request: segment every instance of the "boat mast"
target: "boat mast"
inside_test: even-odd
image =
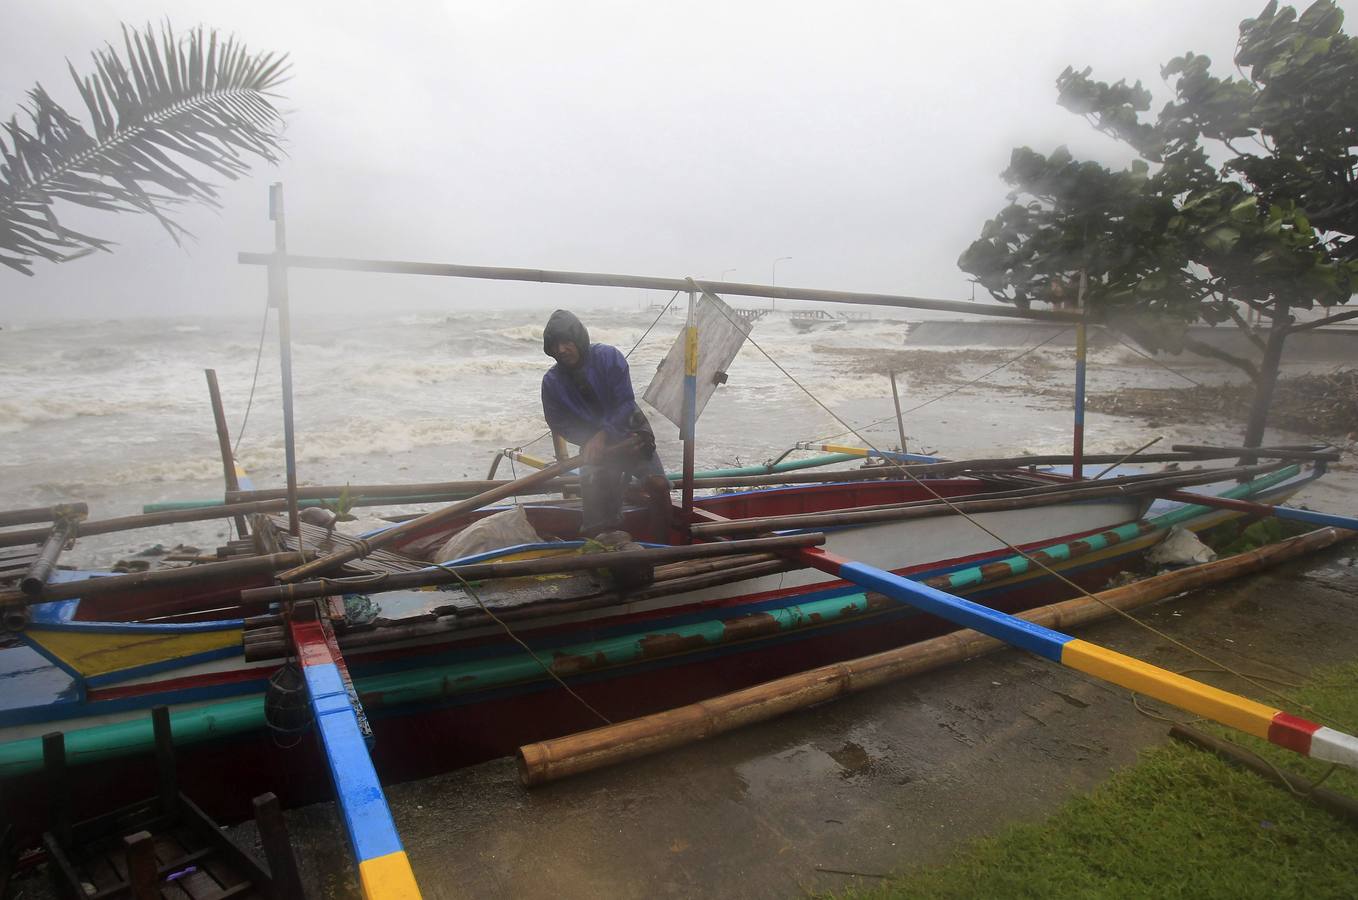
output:
[[[684,424],[680,434],[683,443],[682,504],[686,525],[692,521],[694,485],[694,469],[697,409],[696,398],[696,384],[698,345],[699,338],[696,324],[695,309],[698,294],[691,288],[688,293],[688,303],[685,333],[685,366],[683,404],[683,416]]]
[[[275,251],[269,258],[269,306],[278,308],[280,347],[280,368],[281,372],[289,530],[294,537],[300,537],[298,506],[290,331],[290,318],[288,300],[287,257],[283,186],[280,181],[270,185],[270,219],[275,223]]]

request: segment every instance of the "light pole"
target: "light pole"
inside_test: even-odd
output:
[[[723,269],[721,276],[719,280],[725,282],[726,274],[738,270],[732,266],[732,268]]]
[[[774,260],[772,264],[771,285],[772,286],[776,287],[776,269],[779,262],[793,259],[790,257],[781,257]],[[771,309],[776,309],[776,297],[771,299]]]

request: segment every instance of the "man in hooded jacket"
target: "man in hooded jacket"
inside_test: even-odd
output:
[[[591,343],[586,327],[568,310],[555,310],[544,329],[544,352],[557,362],[542,378],[542,400],[545,418],[552,431],[582,448],[581,487],[584,508],[580,532],[585,538],[621,529],[623,490],[630,477],[642,479],[657,511],[669,505],[669,484],[656,451],[654,435],[645,415],[635,403],[628,364],[622,354],[613,346]]]

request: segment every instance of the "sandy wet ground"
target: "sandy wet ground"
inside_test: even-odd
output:
[[[1139,749],[1165,740],[1169,722],[1138,711],[1128,693],[1020,652],[1004,651],[680,750],[531,791],[519,787],[511,760],[501,760],[431,779],[389,787],[388,797],[426,897],[784,897],[866,883],[904,864],[936,860],[960,842],[1015,822],[1036,819],[1134,760]],[[1358,655],[1358,546],[1352,543],[1250,579],[1162,602],[1140,613],[1146,622],[1241,672],[1293,683],[1314,667]],[[293,810],[289,820],[305,866],[323,896],[351,896],[347,857],[332,804]],[[1081,636],[1177,670],[1209,667],[1135,624],[1115,620],[1080,631]],[[1251,691],[1230,674],[1196,671],[1193,675],[1223,687]],[[1178,717],[1154,702],[1142,701],[1145,709]]]

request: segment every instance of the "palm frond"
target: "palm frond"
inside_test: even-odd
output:
[[[283,118],[273,102],[275,89],[287,77],[287,54],[253,53],[233,37],[221,41],[215,30],[194,29],[181,41],[167,22],[157,37],[149,24],[143,32],[123,26],[124,59],[111,44],[93,53],[94,72],[83,77],[67,64],[88,113],[92,132],[38,85],[28,92],[23,125],[17,115],[0,125],[0,264],[31,276],[34,257],[57,262],[109,247],[110,241],[62,226],[53,207],[62,201],[109,212],[139,212],[154,216],[177,242],[189,233],[169,215],[178,204],[191,201],[219,205],[211,176],[237,179],[258,159],[274,164],[281,153]]]

